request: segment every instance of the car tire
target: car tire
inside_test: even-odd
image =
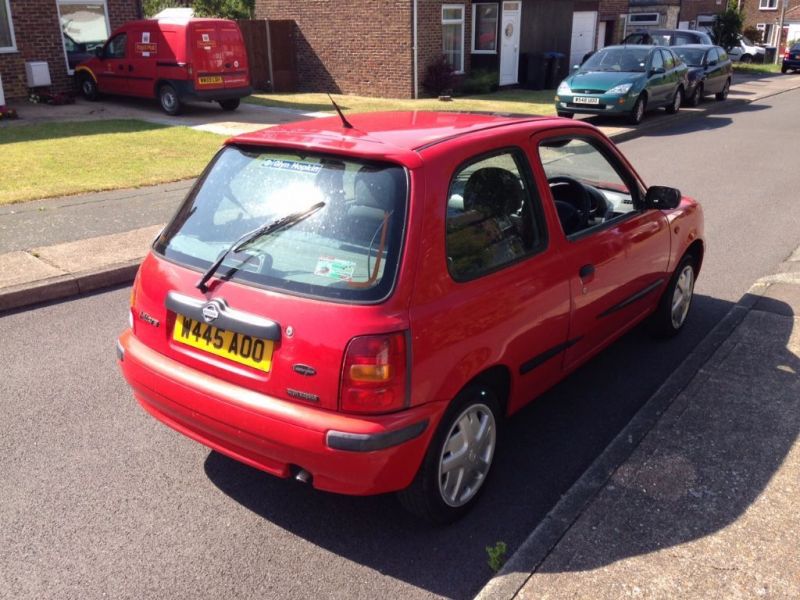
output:
[[[171,84],[164,84],[159,87],[158,97],[161,107],[164,112],[172,116],[180,114],[183,107],[176,90]]]
[[[656,337],[665,338],[673,337],[682,330],[687,320],[691,306],[697,270],[696,259],[692,254],[685,254],[675,270],[654,314],[650,318],[651,331]]]
[[[668,114],[674,114],[678,113],[683,102],[684,95],[683,88],[679,86],[676,90],[675,94],[672,101],[670,105],[666,106],[665,109]]]
[[[647,102],[645,95],[640,95],[637,99],[628,117],[628,121],[632,124],[637,125],[643,121],[646,110],[646,106]]]
[[[240,103],[240,98],[234,98],[232,99],[228,99],[219,101],[221,108],[226,111],[234,111],[239,107]]]
[[[571,119],[574,117],[574,113],[570,112],[557,111],[557,116],[564,118]]]
[[[717,101],[724,101],[727,99],[730,88],[731,82],[729,78],[724,85],[722,91],[717,93],[715,97]]]
[[[703,99],[703,83],[698,83],[695,89],[693,94],[689,100],[688,103],[690,106],[695,107],[699,106]]]
[[[467,387],[459,393],[445,413],[430,444],[420,467],[411,485],[397,494],[403,507],[417,517],[433,525],[441,525],[453,522],[467,513],[473,506],[483,490],[492,465],[498,437],[499,405],[495,393],[488,386],[478,384]]]
[[[82,96],[89,101],[94,101],[98,99],[99,93],[96,83],[90,75],[86,74],[82,74],[79,80],[79,88]]]
[[[743,54],[740,59],[740,63],[748,64],[753,62],[753,58],[751,55],[747,54]]]
[[[783,65],[782,65],[781,69],[781,73],[784,74],[786,74],[788,71],[789,70],[787,66]]]

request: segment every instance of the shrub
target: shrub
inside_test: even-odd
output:
[[[455,80],[455,73],[453,68],[444,55],[440,55],[431,63],[427,66],[425,76],[422,82],[423,89],[431,96],[437,97],[448,91],[452,91]]]
[[[754,43],[758,44],[763,42],[763,32],[754,27],[751,26],[743,30],[742,34]]]
[[[727,8],[724,12],[719,14],[715,20],[712,27],[711,36],[715,43],[723,47],[727,51],[738,45],[743,23],[742,13],[737,8],[736,0],[729,0]]]
[[[485,94],[496,90],[498,85],[498,72],[484,69],[477,69],[472,71],[471,75],[463,81],[459,88],[460,94]]]

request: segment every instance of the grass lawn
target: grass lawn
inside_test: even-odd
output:
[[[0,127],[0,155],[2,159],[2,176],[0,180],[0,204],[4,204],[48,197],[153,184],[178,180],[198,175],[226,137],[182,127],[172,127],[135,120],[103,120],[87,122],[62,122]]]
[[[747,64],[739,62],[733,63],[734,71],[740,73],[750,73],[754,74],[763,73],[780,73],[781,69],[781,63],[775,64],[765,64],[749,63]]]
[[[344,110],[350,113],[395,110],[475,111],[543,115],[555,115],[553,99],[555,94],[554,90],[536,91],[516,89],[505,90],[483,95],[454,97],[452,101],[446,102],[435,99],[421,99],[417,100],[377,98],[349,95],[333,95],[334,100]],[[271,107],[296,109],[309,112],[324,111],[334,112],[326,93],[295,93],[293,94],[254,94],[245,101]]]

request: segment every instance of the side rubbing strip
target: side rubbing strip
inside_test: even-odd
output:
[[[607,309],[598,315],[598,319],[603,318],[625,308],[631,304],[641,299],[658,288],[664,280],[661,278],[619,303]]]
[[[519,370],[521,375],[526,374],[549,360],[575,344],[582,339],[582,335],[581,337],[574,338],[547,350],[544,352],[532,358],[521,365]]]

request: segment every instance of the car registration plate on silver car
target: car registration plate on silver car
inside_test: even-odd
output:
[[[574,96],[573,102],[577,104],[599,104],[599,99],[595,97]]]

